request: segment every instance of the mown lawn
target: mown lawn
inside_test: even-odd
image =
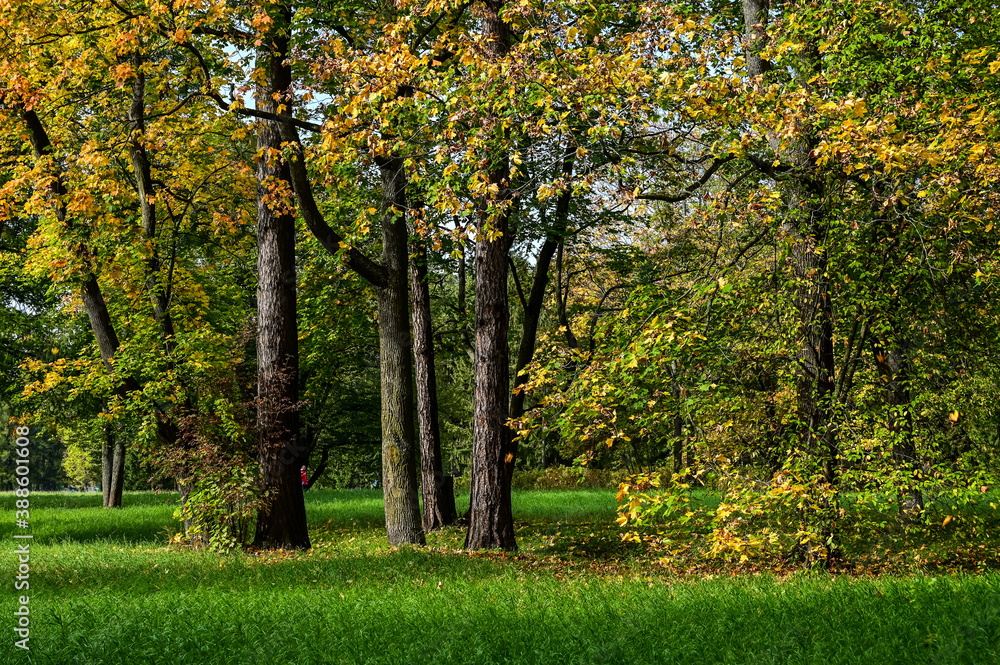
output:
[[[301,554],[225,555],[169,548],[175,495],[128,494],[123,511],[102,511],[98,495],[32,494],[31,652],[13,648],[14,575],[12,494],[0,495],[0,536],[6,544],[0,556],[0,575],[6,576],[0,663],[285,663],[748,663],[1000,663],[1000,577],[997,573],[860,577],[822,573],[760,574],[666,567],[635,545],[622,545],[614,521],[615,498],[610,490],[516,492],[514,505],[521,551],[516,555],[463,552],[461,527],[430,535],[427,548],[390,549],[384,544],[381,496],[375,491],[312,491],[307,496],[314,550]],[[460,511],[469,498],[459,496]]]

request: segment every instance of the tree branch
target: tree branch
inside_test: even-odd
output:
[[[299,136],[293,124],[278,121],[282,140],[289,145],[292,152],[288,159],[293,188],[299,205],[299,210],[306,224],[323,246],[334,255],[345,250],[348,266],[376,288],[383,288],[387,283],[387,274],[385,268],[356,248],[348,246],[343,236],[329,226],[318,207],[307,172],[304,154]]]
[[[508,255],[507,259],[513,276],[518,296],[523,309],[526,310],[528,306],[526,301],[516,265],[514,263],[512,258]]]
[[[635,196],[636,199],[661,201],[673,203],[683,201],[694,195],[696,191],[706,184],[709,180],[722,165],[736,158],[735,154],[731,154],[721,159],[715,159],[699,180],[689,185],[679,194],[667,195],[669,194],[642,194]]]

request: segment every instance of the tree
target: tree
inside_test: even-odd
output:
[[[420,518],[416,478],[412,386],[412,364],[410,353],[407,241],[405,214],[407,207],[405,175],[399,157],[375,155],[381,177],[382,262],[378,264],[357,248],[349,247],[344,237],[328,224],[317,203],[307,169],[303,145],[287,111],[281,124],[282,139],[296,151],[288,158],[292,183],[300,212],[309,228],[325,248],[333,254],[340,254],[343,247],[348,247],[345,253],[348,265],[375,288],[378,305],[378,316],[382,394],[383,487],[385,499],[387,533],[389,544],[425,543]]]
[[[206,403],[217,413],[221,402],[210,390],[195,394],[207,365],[194,358],[218,357],[232,310],[211,310],[206,292],[224,293],[206,278],[210,243],[190,241],[214,233],[204,221],[214,212],[230,219],[241,195],[240,168],[231,170],[227,198],[216,185],[219,174],[232,165],[231,152],[218,146],[212,131],[220,129],[186,72],[150,66],[149,55],[155,53],[171,62],[171,39],[162,39],[166,26],[148,14],[134,13],[113,4],[95,3],[71,12],[16,3],[6,15],[3,67],[9,86],[3,91],[5,153],[13,157],[5,167],[5,199],[18,214],[38,220],[25,268],[28,273],[54,270],[53,289],[60,297],[76,292],[61,304],[69,312],[78,297],[90,321],[102,367],[55,360],[47,380],[28,384],[25,397],[52,386],[54,376],[70,382],[74,392],[86,392],[107,401],[108,416],[133,426],[137,434],[130,442],[161,463],[161,471],[180,480],[183,498],[191,488],[189,482],[201,452],[191,445],[197,434],[189,426],[205,414]],[[201,153],[185,150],[196,134],[204,144]],[[34,159],[21,159],[25,137],[30,138]],[[58,74],[65,66],[78,74],[68,79]],[[121,494],[113,481],[109,498]],[[225,260],[210,269],[225,271]],[[52,104],[53,97],[72,103]],[[108,131],[119,124],[126,132]],[[55,20],[33,20],[42,14]],[[185,325],[176,327],[177,313]]]
[[[257,301],[257,362],[258,405],[257,410],[258,454],[263,477],[265,502],[258,513],[254,546],[263,549],[277,548],[310,549],[302,485],[298,471],[305,460],[304,447],[300,445],[298,383],[298,322],[296,305],[295,226],[294,209],[285,199],[291,188],[291,177],[288,165],[281,156],[281,132],[278,120],[262,119],[258,128],[257,199],[258,278]],[[270,29],[262,35],[265,46],[260,48],[257,57],[266,75],[256,95],[257,108],[266,113],[278,115],[281,107],[291,103],[285,96],[292,83],[291,70],[285,60],[289,51],[292,15],[288,6],[275,5],[268,12]]]
[[[415,369],[415,381],[417,392],[417,412],[420,431],[421,465],[421,485],[423,504],[423,529],[428,532],[453,523],[457,518],[452,477],[445,477],[442,462],[438,396],[427,262],[428,258],[426,244],[422,239],[414,239],[410,246],[410,269]]]
[[[465,546],[471,549],[498,548],[516,550],[510,494],[515,454],[512,444],[512,433],[507,425],[510,394],[508,332],[509,319],[507,259],[510,244],[509,209],[511,201],[509,157],[501,142],[499,147],[486,154],[489,166],[484,178],[483,196],[478,205],[475,274],[475,399],[469,526]],[[482,34],[485,45],[484,73],[498,86],[503,85],[500,65],[510,50],[511,37],[508,25],[501,16],[503,1],[483,2]],[[503,130],[498,126],[495,130],[503,140]]]

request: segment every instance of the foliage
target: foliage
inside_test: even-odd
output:
[[[89,488],[98,478],[98,468],[95,464],[92,456],[88,450],[84,448],[77,442],[72,442],[67,446],[63,462],[63,467],[67,476],[75,486],[85,489]]]
[[[559,490],[583,488],[609,488],[618,484],[614,474],[608,471],[582,467],[560,466],[554,466],[541,470],[528,470],[516,471],[512,485],[515,489],[528,490]]]
[[[711,7],[675,7],[678,14],[639,25],[635,38],[657,40],[661,50],[650,64],[666,84],[655,93],[682,105],[659,126],[642,117],[635,137],[663,132],[681,137],[690,164],[728,157],[711,186],[707,167],[698,196],[642,194],[652,181],[634,157],[635,198],[661,202],[655,214],[636,203],[635,214],[658,215],[663,224],[648,226],[647,244],[630,240],[659,271],[651,280],[613,270],[610,260],[596,264],[628,285],[630,295],[604,286],[574,295],[589,315],[569,322],[579,346],[551,334],[530,371],[539,406],[518,428],[525,441],[559,432],[561,449],[591,464],[625,467],[640,475],[620,486],[621,522],[626,526],[659,528],[655,539],[665,548],[694,521],[711,525],[709,556],[782,556],[830,565],[854,540],[889,530],[925,536],[960,518],[968,538],[981,537],[983,494],[998,481],[993,443],[996,298],[991,296],[997,244],[991,219],[996,208],[996,139],[995,50],[988,36],[996,16],[981,3],[963,3],[961,22],[946,10],[925,11],[917,2],[786,4],[761,19],[759,41],[747,37],[754,25],[734,25]],[[690,483],[709,482],[723,491],[718,507],[689,509]],[[831,377],[817,377],[818,356],[828,352]],[[672,456],[673,477],[650,472]],[[672,33],[662,31],[669,20],[682,24]],[[749,72],[754,58],[771,64]]]
[[[177,533],[171,542],[195,545],[207,544],[210,549],[223,552],[246,547],[252,540],[256,516],[262,500],[254,468],[247,469],[232,466],[210,476],[200,478],[194,489],[188,494],[186,502],[175,511],[174,517],[191,523],[185,534]]]

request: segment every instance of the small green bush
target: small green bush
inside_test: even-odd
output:
[[[583,467],[554,466],[543,470],[528,470],[515,472],[512,484],[515,489],[532,490],[566,489],[581,488],[616,488],[624,477],[624,472],[595,469]]]

